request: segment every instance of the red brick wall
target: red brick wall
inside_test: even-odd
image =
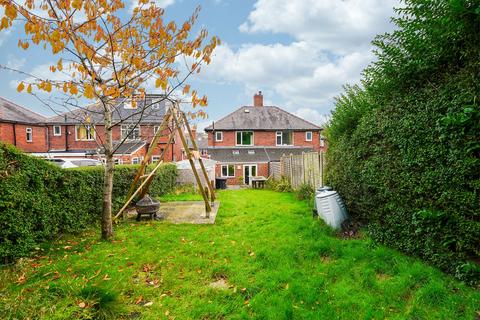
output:
[[[246,164],[256,164],[257,166],[257,176],[261,176],[268,177],[269,173],[268,172],[268,164],[266,163],[236,163],[234,164],[235,168],[235,177],[231,178],[227,178],[227,184],[230,185],[238,185],[240,184],[239,177],[243,177],[244,175],[244,171],[243,165]],[[221,177],[222,176],[221,171],[222,163],[217,163],[215,176],[217,177]],[[231,163],[227,164],[231,166]],[[227,165],[226,163],[223,165]]]
[[[318,131],[313,131],[312,141],[306,141],[306,131],[294,131],[293,134],[294,146],[308,147],[312,147],[316,151],[320,150],[320,135]],[[253,140],[254,138],[254,146],[265,146],[276,147],[276,131],[254,131]],[[213,132],[209,131],[208,134],[208,146],[227,147],[236,146],[236,131],[223,131],[223,141],[219,142],[214,140],[214,136]]]
[[[26,152],[46,152],[47,150],[46,127],[42,126],[34,125],[17,124],[5,123],[0,123],[0,140],[4,142],[10,143],[16,145],[20,149]],[[32,128],[32,142],[27,142],[26,131],[27,128]],[[15,136],[16,141],[13,140]]]
[[[60,126],[61,128],[61,135],[59,136],[54,136],[54,133],[53,126],[48,126],[49,144],[49,149],[54,151],[57,150],[61,151],[66,150],[66,127],[64,126]]]
[[[14,144],[14,125],[10,123],[0,123],[0,141],[7,143]]]

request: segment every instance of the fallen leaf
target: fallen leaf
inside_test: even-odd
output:
[[[107,273],[103,278],[104,281],[108,281],[112,279],[108,276],[108,275]]]
[[[24,273],[17,279],[16,283],[18,284],[22,284],[25,283],[27,279],[25,273]]]
[[[143,298],[143,296],[139,296],[135,302],[136,305],[138,305],[142,302]]]
[[[64,245],[64,250],[68,250],[72,249],[72,246],[67,246],[69,245],[65,246]]]
[[[87,306],[85,302],[80,302],[79,304],[78,302],[78,307],[83,308],[81,309],[86,308],[86,306]]]
[[[151,301],[147,302],[142,306],[148,307],[153,305],[153,302]]]

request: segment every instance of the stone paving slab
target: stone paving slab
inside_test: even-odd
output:
[[[212,206],[212,210],[210,213],[210,217],[206,219],[205,203],[202,201],[175,201],[173,202],[161,202],[160,206],[159,215],[164,217],[164,220],[176,224],[214,224],[218,211],[221,202],[215,202]]]

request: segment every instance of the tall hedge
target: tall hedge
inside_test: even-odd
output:
[[[103,167],[89,167],[74,169],[61,169],[54,165],[43,160],[29,156],[8,145],[0,144],[0,262],[8,262],[22,256],[26,256],[39,242],[52,238],[61,233],[75,233],[97,224],[101,217],[102,201]],[[116,166],[114,181],[113,198],[117,208],[124,201],[130,184],[139,166]],[[159,169],[150,189],[150,194],[156,196],[164,194],[172,190],[175,186],[177,173],[174,165],[166,164]]]
[[[329,142],[327,179],[342,195],[352,216],[364,222],[373,239],[429,261],[440,268],[470,283],[477,283],[480,276],[480,16],[480,0],[454,0],[450,1],[430,0],[405,1],[404,8],[397,10],[399,16],[393,20],[397,26],[396,31],[375,38],[377,60],[365,70],[362,86],[349,86],[337,100],[331,123],[327,131]]]

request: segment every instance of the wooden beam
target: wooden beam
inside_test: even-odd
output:
[[[198,160],[200,164],[201,169],[209,190],[211,198],[211,201],[214,202],[216,197],[214,189],[210,182],[207,171],[204,165],[203,160],[200,156],[199,156]],[[198,146],[193,135],[192,131],[186,116],[184,112],[181,112],[184,122],[185,125],[187,129],[192,142],[193,149],[198,152],[199,152]]]
[[[206,214],[206,218],[210,217],[211,208],[208,197],[205,193],[205,191],[202,186],[201,180],[196,169],[195,164],[190,151],[183,132],[176,114],[177,108],[172,112],[172,114],[173,118],[177,126],[177,130],[178,132],[186,153],[197,183],[198,188],[204,200],[205,204]]]
[[[147,193],[151,184],[153,181],[153,176],[147,175],[146,180],[147,182],[144,187],[139,196],[140,199],[142,199]],[[170,133],[169,138],[167,144],[160,156],[159,162],[161,161],[163,162],[165,158],[166,153],[170,144],[172,143],[174,136],[175,129]]]
[[[146,155],[143,160],[137,172],[135,177],[130,186],[129,190],[127,194],[127,199],[131,196],[135,189],[141,176],[143,176],[145,172],[145,168],[147,165],[154,148],[158,141],[163,131],[167,127],[171,117],[171,112],[169,107],[166,113],[161,124],[159,129],[152,139],[148,150]]]

